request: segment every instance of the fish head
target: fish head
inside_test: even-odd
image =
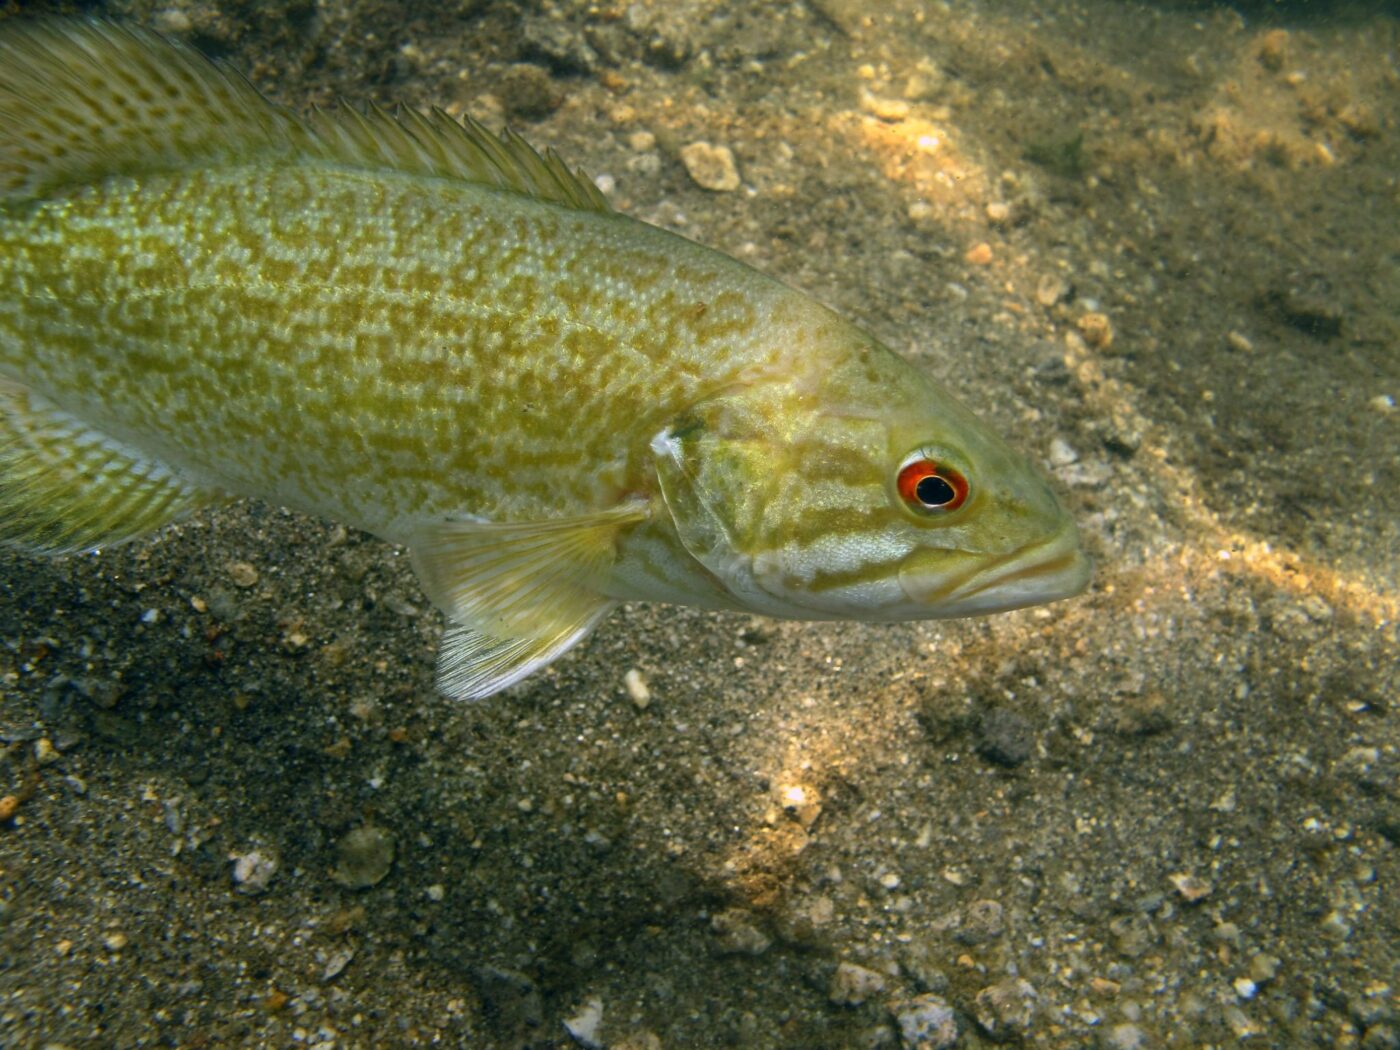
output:
[[[1091,570],[1072,519],[1037,471],[945,389],[873,341],[818,370],[765,376],[698,403],[654,438],[652,450],[666,508],[680,543],[729,593],[737,607],[770,615],[809,619],[912,620],[978,615],[1067,598],[1084,590]]]

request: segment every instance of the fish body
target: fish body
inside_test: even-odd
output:
[[[408,547],[427,592],[449,617],[439,681],[451,695],[486,696],[560,656],[621,600],[650,599],[806,618],[910,619],[984,612],[1062,597],[1082,589],[1088,570],[1071,520],[1035,473],[953,398],[910,365],[818,303],[726,256],[612,211],[595,188],[552,156],[439,115],[319,114],[304,120],[267,102],[235,75],[156,35],[93,22],[0,27],[0,539],[50,553],[115,543],[218,500],[250,495],[344,522]]]

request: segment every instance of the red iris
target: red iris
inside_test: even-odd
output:
[[[917,459],[907,464],[900,470],[897,480],[897,486],[901,497],[912,509],[922,512],[945,512],[955,510],[966,501],[969,491],[968,483],[961,473],[949,467],[940,465],[929,459]]]

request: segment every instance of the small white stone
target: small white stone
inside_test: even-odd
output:
[[[565,1029],[576,1042],[590,1050],[602,1050],[604,1045],[598,1035],[603,1015],[603,1005],[601,999],[593,997],[583,1004],[575,1014],[563,1022]]]
[[[155,19],[156,28],[165,34],[176,35],[189,32],[194,24],[187,13],[175,7],[170,7],[157,12]]]
[[[1079,458],[1077,451],[1062,438],[1056,437],[1051,441],[1048,452],[1050,464],[1054,467],[1064,467],[1077,462]]]
[[[437,902],[441,902],[445,897],[445,888],[440,884],[434,884],[429,886],[425,890],[425,895],[430,901]]]
[[[334,951],[327,960],[322,973],[322,981],[329,981],[340,975],[354,958],[355,953],[352,947],[344,946]]]
[[[1233,986],[1238,996],[1242,999],[1248,1000],[1254,997],[1258,990],[1255,982],[1246,977],[1238,977],[1233,981]]]
[[[643,710],[650,704],[651,694],[647,681],[639,669],[634,668],[628,670],[624,676],[624,684],[629,696],[636,707]]]
[[[278,867],[276,856],[255,849],[245,854],[234,857],[232,876],[238,892],[253,895],[265,892]]]

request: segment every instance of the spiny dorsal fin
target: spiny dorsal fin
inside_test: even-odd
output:
[[[426,117],[407,110],[392,115],[374,106],[365,115],[348,106],[303,119],[267,100],[238,72],[147,30],[100,21],[10,22],[0,29],[0,199],[33,199],[63,188],[113,176],[132,175],[262,157],[309,157],[350,166],[471,181],[579,209],[609,211],[604,195],[581,173],[573,172],[551,151],[542,156],[509,130],[496,137],[471,119],[463,127],[438,109]]]

